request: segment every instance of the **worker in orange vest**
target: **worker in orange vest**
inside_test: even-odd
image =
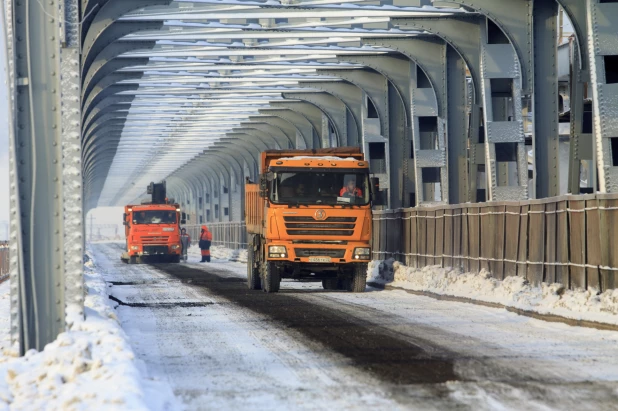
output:
[[[212,240],[212,233],[208,229],[207,225],[201,225],[201,231],[199,245],[201,252],[202,260],[199,262],[210,262],[210,248]]]

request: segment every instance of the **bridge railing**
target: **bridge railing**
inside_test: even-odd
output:
[[[393,258],[409,266],[416,267],[435,265],[446,267],[457,267],[467,272],[478,272],[483,269],[490,271],[496,279],[502,279],[507,276],[523,276],[532,284],[558,282],[572,289],[591,287],[601,291],[618,288],[618,194],[598,194],[594,195],[566,196],[517,202],[495,202],[375,211],[373,225],[373,251],[375,259]]]
[[[221,223],[206,223],[213,236],[212,244],[232,249],[245,249],[247,246],[247,236],[245,222],[223,222]],[[186,225],[182,228],[186,228],[188,233],[195,244],[199,241],[201,230],[201,225]]]

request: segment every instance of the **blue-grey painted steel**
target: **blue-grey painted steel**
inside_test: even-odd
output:
[[[182,200],[195,222],[242,219],[243,178],[257,179],[260,151],[271,148],[305,148],[358,145],[370,156],[369,143],[385,143],[385,170],[381,161],[374,162],[383,188],[390,189],[389,206],[484,200],[505,200],[558,195],[561,178],[558,165],[558,72],[563,74],[560,92],[571,120],[568,189],[572,194],[584,190],[615,192],[618,188],[618,107],[617,42],[614,30],[618,16],[613,3],[594,0],[412,0],[393,7],[392,1],[339,3],[335,1],[256,3],[250,9],[222,6],[238,4],[232,0],[204,3],[167,0],[29,2],[9,0],[5,6],[10,90],[14,103],[11,116],[11,252],[18,256],[11,268],[12,303],[12,337],[23,349],[40,346],[82,315],[81,255],[83,251],[83,212],[100,205],[121,205],[137,198],[148,181],[168,178],[171,192]],[[567,85],[566,69],[557,70],[556,21],[558,3],[570,18],[576,35],[571,44],[571,75]],[[588,122],[588,106],[594,112]],[[531,110],[533,123],[527,128]]]
[[[11,174],[16,187],[15,198],[11,203],[14,229],[11,241],[16,263],[12,272],[11,327],[13,341],[22,353],[32,348],[40,350],[64,331],[66,326],[83,319],[83,288],[82,271],[83,237],[80,122],[79,102],[80,80],[79,67],[78,0],[66,0],[58,4],[48,2],[34,6],[28,2],[9,2],[5,21],[8,32],[10,84],[13,117],[11,122],[12,146]]]

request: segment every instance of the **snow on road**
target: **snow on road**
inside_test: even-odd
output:
[[[106,293],[107,287],[89,260],[85,267],[85,321],[69,324],[67,331],[60,334],[56,340],[46,345],[42,351],[30,350],[21,358],[10,340],[10,282],[6,281],[0,285],[0,409],[23,410],[95,410],[102,409],[167,410],[179,407],[169,386],[156,381],[143,379],[132,351],[121,328]]]
[[[96,253],[104,278],[112,285],[108,292],[120,301],[117,313],[136,353],[144,362],[150,377],[167,381],[187,409],[234,408],[270,409],[405,409],[544,410],[549,409],[618,410],[618,333],[543,322],[497,309],[461,303],[441,301],[397,291],[370,290],[363,294],[325,292],[315,283],[284,282],[281,293],[274,295],[247,291],[242,281],[246,269],[243,264],[220,260],[201,265],[193,255],[187,264],[153,266],[120,264],[117,246],[99,245]]]

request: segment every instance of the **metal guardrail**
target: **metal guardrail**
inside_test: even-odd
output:
[[[457,267],[469,272],[477,272],[487,268],[497,280],[509,276],[521,276],[534,284],[558,282],[572,289],[591,287],[601,291],[618,288],[618,194],[598,194],[594,195],[566,196],[518,202],[496,202],[378,211],[374,212],[373,231],[373,249],[375,259],[393,258],[409,266],[416,267],[435,265],[446,267]]]
[[[232,249],[247,249],[247,236],[246,227],[244,222],[224,222],[222,223],[210,223],[206,224],[211,232],[213,236],[212,244]],[[191,237],[193,243],[196,244],[199,240],[201,229],[201,225],[186,225],[182,228],[186,228],[188,233]]]

